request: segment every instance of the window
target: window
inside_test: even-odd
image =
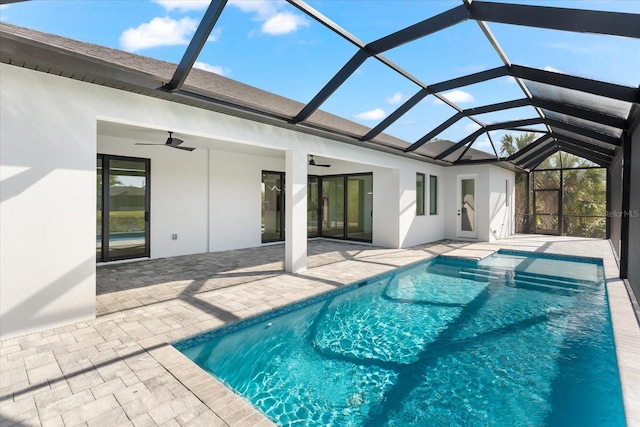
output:
[[[429,201],[430,205],[429,210],[430,215],[438,215],[438,177],[436,176],[430,175],[429,180]]]
[[[421,173],[417,173],[416,178],[416,215],[425,215],[425,175]]]

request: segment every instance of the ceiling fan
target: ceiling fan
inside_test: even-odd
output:
[[[312,166],[323,167],[329,167],[332,165],[326,164],[316,164],[315,160],[313,155],[310,155],[310,161],[309,159],[308,165]]]
[[[196,150],[192,147],[186,147],[180,146],[184,141],[178,138],[175,138],[172,136],[173,132],[168,130],[169,136],[164,144],[150,143],[137,143],[134,145],[150,145],[167,146],[173,148],[189,151]]]

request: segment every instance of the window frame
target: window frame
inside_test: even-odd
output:
[[[438,204],[439,206],[438,199],[438,175],[429,175],[429,215],[438,215],[439,213]],[[432,187],[432,183],[435,183],[435,187]],[[431,194],[435,192],[435,195]],[[432,199],[434,202],[432,205]]]
[[[426,213],[426,174],[418,172],[416,174],[416,216],[424,216]],[[420,180],[422,187],[420,191]]]

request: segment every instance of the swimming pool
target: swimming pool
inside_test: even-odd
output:
[[[408,267],[251,319],[174,344],[183,353],[281,425],[381,426],[466,425],[540,425],[621,426],[625,424],[617,366],[603,280],[602,264],[598,260],[541,255],[510,251],[502,251],[479,262],[441,257]]]

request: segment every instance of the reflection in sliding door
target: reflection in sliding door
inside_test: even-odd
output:
[[[99,155],[97,162],[97,197],[96,220],[97,226],[96,253],[97,261],[108,261],[149,256],[150,252],[149,243],[149,183],[150,163],[149,159],[142,159],[104,155]]]
[[[324,177],[322,180],[322,235],[328,237],[344,238],[345,234],[344,225],[345,225],[344,218],[345,214],[344,209],[344,205],[345,193],[344,188],[345,176],[338,176],[336,177]]]
[[[319,225],[318,221],[319,215],[318,194],[319,184],[319,178],[316,176],[308,176],[307,181],[307,238],[317,237],[319,234]]]
[[[371,242],[372,238],[372,175],[366,175],[347,176],[347,239],[360,240]]]
[[[102,240],[103,232],[102,228],[103,198],[103,158],[99,157],[97,160],[97,172],[96,176],[97,180],[97,195],[96,218],[96,261],[102,261]]]
[[[284,173],[263,171],[262,176],[262,243],[278,241],[282,241],[285,237],[284,222],[285,218],[284,203]]]
[[[148,251],[146,227],[147,197],[147,160],[130,160],[110,159],[108,170],[108,194],[109,202],[108,225],[109,235],[108,256],[109,260],[148,256]]]

